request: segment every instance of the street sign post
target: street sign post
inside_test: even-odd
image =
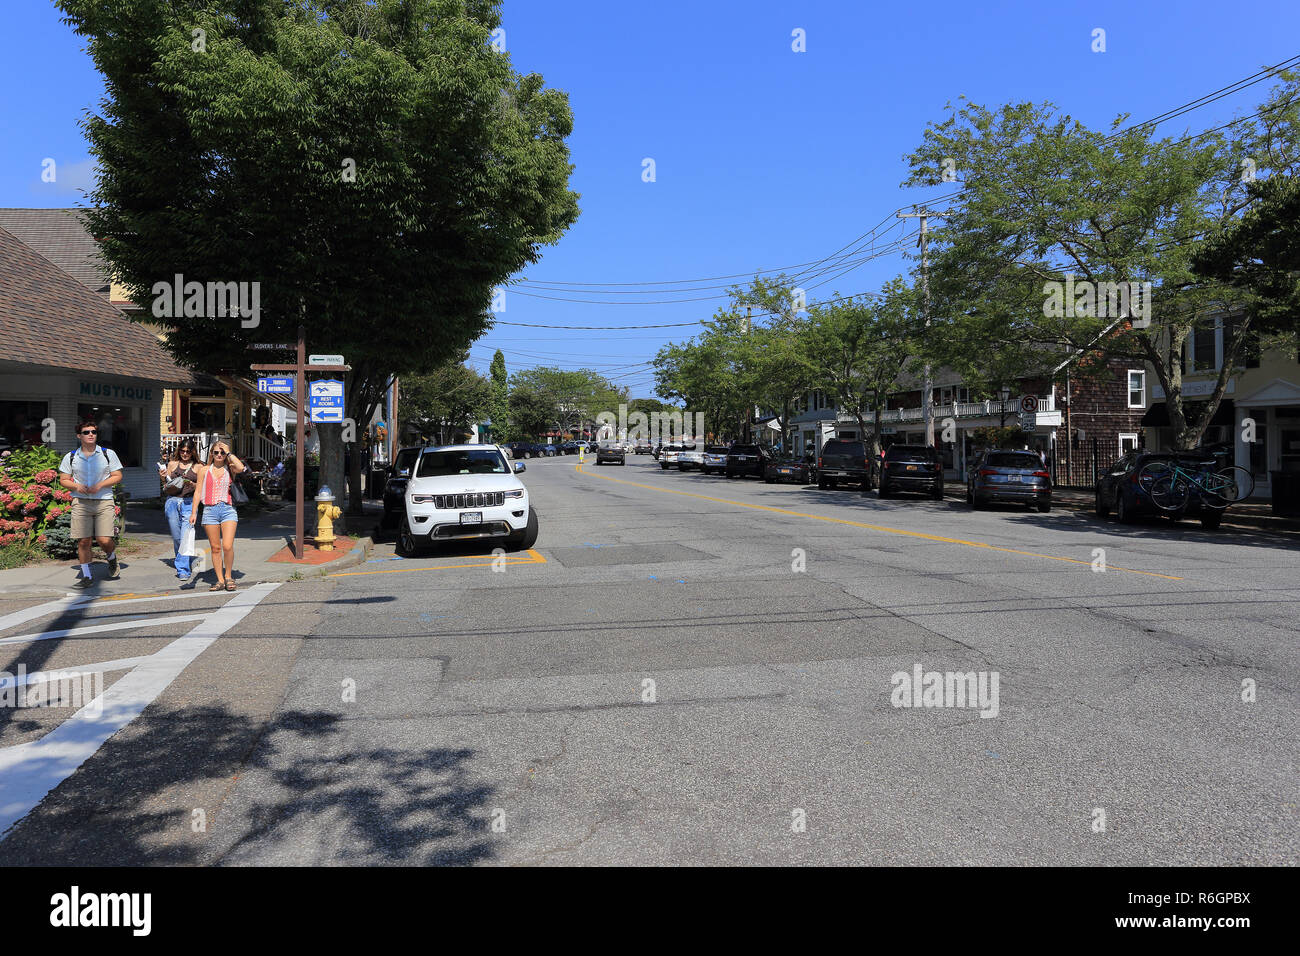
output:
[[[1036,413],[1032,413],[1022,412],[1019,418],[1021,430],[1025,432],[1032,432],[1036,430]]]
[[[290,395],[294,394],[294,381],[292,377],[286,376],[282,377],[258,377],[257,382],[258,392],[268,394],[283,394]]]
[[[250,366],[253,371],[290,372],[294,374],[294,390],[297,406],[295,437],[295,475],[296,483],[295,556],[297,560],[304,560],[304,462],[305,458],[304,435],[305,424],[301,397],[306,390],[305,375],[308,370],[319,372],[345,372],[351,370],[345,363],[308,365],[305,343],[305,327],[299,325],[295,361],[291,364],[258,364]],[[343,409],[341,401],[338,407],[338,417],[325,420],[341,422]],[[342,356],[329,356],[336,359]]]
[[[308,359],[309,366],[338,365],[345,365],[343,355],[319,354],[311,354]]]
[[[1022,414],[1027,413],[1036,413],[1038,409],[1038,399],[1035,395],[1025,394],[1020,399],[1020,410]]]
[[[343,421],[344,403],[344,384],[343,380],[329,379],[310,382],[310,420],[315,423],[338,423]]]

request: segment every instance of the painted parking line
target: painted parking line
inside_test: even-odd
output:
[[[431,572],[456,569],[470,568],[493,567],[499,559],[493,558],[482,562],[451,565],[442,565],[359,571],[337,572],[322,576],[327,578],[368,575]],[[527,560],[517,557],[504,557],[504,564],[508,566],[543,564],[547,563],[546,559],[534,549],[529,549]]]
[[[992,545],[986,543],[894,528],[840,518],[817,515],[780,508],[659,487],[586,471],[582,465],[577,465],[574,470],[583,475],[667,494],[677,495],[783,515],[833,523],[941,543],[954,544],[985,550],[1082,565],[1091,567],[1092,561]],[[1185,580],[1180,577],[1122,567],[1107,563],[1107,571],[1119,571],[1174,581]]]
[[[208,612],[196,626],[155,653],[145,657],[131,671],[49,733],[39,739],[0,750],[0,838],[95,753],[116,732],[129,724],[171,684],[196,658],[223,634],[236,625],[280,584],[268,582],[242,590],[221,607]],[[0,863],[4,862],[3,847],[0,843]]]

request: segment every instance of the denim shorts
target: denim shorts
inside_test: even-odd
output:
[[[201,518],[201,524],[205,526],[212,525],[219,525],[226,522],[238,522],[238,515],[234,506],[227,503],[220,503],[213,505],[204,505]]]

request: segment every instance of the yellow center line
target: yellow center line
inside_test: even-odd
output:
[[[1091,566],[1090,561],[992,545],[985,543],[894,528],[833,517],[810,514],[791,510],[659,487],[586,471],[582,465],[576,465],[574,470],[583,475],[655,491],[795,517],[806,518],[942,543],[955,544],[986,550]],[[1106,569],[1177,581],[1184,578],[1107,564]]]
[[[454,569],[489,567],[495,566],[498,558],[483,562],[453,565],[443,565],[393,569],[380,569],[365,571],[338,572],[322,576],[328,578],[344,576],[353,576],[383,574],[429,572]],[[547,563],[546,559],[533,548],[526,553],[529,557],[528,561],[518,558],[504,558],[504,564],[511,566],[541,564]]]

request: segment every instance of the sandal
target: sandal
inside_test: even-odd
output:
[[[228,580],[225,584],[224,590],[228,592],[234,592],[238,590],[235,584],[232,580]]]
[[[225,589],[225,582],[218,580],[213,586],[209,588],[209,592],[214,592],[221,591]]]

